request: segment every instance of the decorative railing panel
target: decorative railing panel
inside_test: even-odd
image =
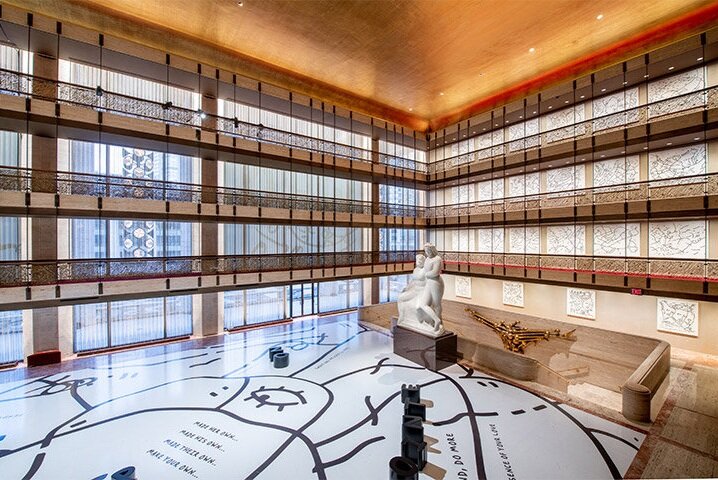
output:
[[[25,96],[88,108],[95,110],[177,125],[182,125],[214,131],[220,134],[317,153],[328,154],[363,162],[372,163],[372,151],[353,146],[302,135],[228,118],[174,106],[170,103],[161,103],[111,92],[98,87],[93,88],[43,78],[0,69],[0,93],[14,95]],[[422,162],[381,153],[378,157],[379,163],[407,170],[426,172],[428,167]],[[217,125],[210,129],[208,125]]]

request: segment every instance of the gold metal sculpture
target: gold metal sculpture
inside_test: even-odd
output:
[[[549,330],[531,330],[521,326],[518,321],[508,324],[502,321],[498,323],[489,320],[470,308],[465,309],[474,319],[495,331],[500,337],[506,349],[518,353],[524,353],[526,347],[531,344],[536,343],[542,340],[548,340],[552,337],[575,340],[573,335],[575,329],[562,333],[559,329]]]

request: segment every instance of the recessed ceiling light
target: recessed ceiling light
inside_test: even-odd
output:
[[[605,154],[600,155],[601,158],[604,158],[605,156]]]
[[[442,96],[445,94],[442,92],[440,92],[439,95]]]
[[[648,78],[649,76],[649,74],[645,74],[644,77],[644,78]]]
[[[623,154],[625,154],[626,153],[624,149],[623,151],[620,152]]]
[[[508,124],[510,122],[507,120],[506,119],[505,124]]]
[[[666,144],[667,146],[671,146],[672,144],[672,142],[667,142]]]
[[[565,102],[563,103],[568,104],[569,102],[569,100],[565,100]]]
[[[581,99],[585,98],[585,95],[581,95],[580,97]]]
[[[523,169],[520,169],[519,171],[520,173],[523,172]]]
[[[701,137],[694,137],[694,141],[695,139],[696,141],[701,139],[699,138]]]
[[[623,85],[627,85],[628,83],[629,82],[625,81],[624,80]]]
[[[468,135],[464,134],[463,133],[463,137],[466,137]]]
[[[537,170],[537,167],[533,167],[533,170]]]
[[[670,71],[674,69],[674,68],[675,67],[671,66],[667,69]]]
[[[413,108],[409,108],[410,113],[412,110],[413,112]]]
[[[566,161],[566,164],[569,164],[570,162],[571,161]]]
[[[454,136],[452,140],[456,140],[456,136],[455,138]]]
[[[529,50],[529,53],[533,53],[535,52],[535,48],[531,47]]]
[[[485,129],[487,128],[483,128],[483,131],[487,130]]]
[[[548,109],[552,109],[552,106],[548,106]]]
[[[472,134],[475,134],[476,132],[477,131],[472,131]]]
[[[697,57],[697,61],[702,61],[703,59],[703,57],[699,57],[698,59]]]
[[[533,114],[536,114],[538,112],[534,111],[533,110]]]
[[[498,127],[499,125],[500,124],[496,124],[494,125]]]
[[[605,17],[604,16],[603,14],[599,14],[596,18],[597,20],[601,20]]]
[[[606,90],[606,88],[602,88],[601,91],[601,92],[605,92]]]
[[[549,163],[548,167],[552,167],[551,163],[550,165]]]
[[[645,150],[649,149],[648,148],[647,146],[642,148]]]
[[[518,117],[521,119],[524,117],[521,115]]]

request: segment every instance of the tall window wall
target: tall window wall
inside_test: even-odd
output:
[[[369,185],[365,182],[301,172],[295,172],[251,165],[223,162],[223,179],[222,186],[242,189],[298,195],[354,200],[368,200],[365,196]]]
[[[163,104],[170,102],[173,106],[198,111],[201,107],[201,95],[190,90],[137,76],[70,60],[59,59],[59,81],[66,82],[94,89],[98,87],[106,91]],[[60,90],[61,99],[66,91]]]
[[[300,253],[342,252],[365,251],[363,239],[365,229],[348,227],[329,227],[294,225],[248,224],[221,224],[224,232],[224,255],[242,255]]]
[[[218,109],[219,116],[238,119],[240,121],[306,137],[310,139],[315,139],[340,144],[335,151],[338,156],[344,152],[341,146],[357,147],[350,156],[367,160],[371,159],[371,136],[349,131],[319,122],[288,115],[250,105],[240,103],[227,99],[223,99],[219,102]]]
[[[192,334],[192,295],[160,298],[138,299],[73,306],[74,352],[88,351],[190,335]]]
[[[271,287],[224,292],[224,317],[225,329],[230,330],[236,328],[281,320],[287,318],[318,314],[355,308],[363,304],[363,283],[361,279],[353,279],[318,283],[312,282],[296,285]]]

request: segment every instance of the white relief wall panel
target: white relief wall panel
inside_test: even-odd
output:
[[[508,305],[520,307],[524,307],[524,284],[519,282],[508,282],[504,281],[502,289],[503,297],[502,301],[504,305]]]
[[[638,121],[640,118],[639,112],[635,110],[624,112],[624,110],[629,110],[638,107],[639,103],[638,88],[631,88],[620,92],[604,96],[593,100],[593,130],[598,131],[619,126]]]
[[[639,181],[639,155],[606,160],[593,163],[593,183],[594,187],[599,187],[615,185],[627,183],[634,183]]]
[[[540,250],[539,247],[539,237],[540,239],[539,227],[512,227],[508,229],[509,235],[509,253],[516,253],[521,254],[525,253],[530,254],[538,254]]]
[[[595,292],[596,291],[572,288],[567,288],[567,300],[566,309],[567,315],[577,317],[591,319],[595,319],[596,313],[596,301]]]
[[[514,197],[527,195],[538,195],[540,191],[540,173],[530,173],[530,174],[508,177],[508,185],[509,197]]]
[[[594,255],[603,256],[640,256],[640,223],[621,223],[619,224],[595,224],[593,228],[593,251]]]
[[[474,184],[470,184],[466,185],[461,185],[452,187],[452,204],[468,203],[474,201]]]
[[[488,253],[502,253],[504,249],[504,232],[502,228],[496,228],[492,229],[488,228],[478,229],[479,235],[479,252]]]
[[[473,230],[467,230],[455,230],[451,231],[452,239],[452,250],[459,252],[468,252],[473,251],[474,244],[473,239]]]
[[[489,157],[503,154],[504,130],[500,129],[484,134],[478,136],[474,138],[473,143],[474,150],[478,150],[477,155],[479,159],[489,158]]]
[[[547,240],[546,249],[548,254],[561,255],[581,255],[585,254],[585,225],[560,225],[558,226],[547,226]]]
[[[702,220],[694,220],[690,221],[675,221],[649,222],[649,256],[659,258],[672,258],[705,259],[706,255],[706,223]]]
[[[495,179],[478,183],[479,195],[479,201],[489,201],[495,199],[502,199],[504,196],[504,179]]]
[[[545,116],[545,132],[544,137],[547,143],[553,142],[584,134],[586,130],[585,125],[573,125],[585,121],[585,106],[581,104],[574,107],[567,108],[550,113]]]
[[[649,180],[659,180],[685,176],[705,174],[706,168],[706,149],[705,144],[699,144],[675,149],[652,152],[649,155]]]
[[[647,89],[648,97],[648,102],[653,104],[649,106],[649,117],[654,117],[701,106],[704,104],[704,99],[703,94],[698,92],[705,87],[705,75],[702,67],[650,82]]]
[[[535,147],[539,145],[539,118],[534,118],[521,123],[512,125],[508,127],[509,142],[509,151],[513,152],[527,148]]]
[[[470,277],[457,276],[455,279],[455,297],[472,298],[472,278]]]
[[[676,333],[698,337],[699,315],[699,306],[698,302],[682,300],[670,298],[659,298],[657,300],[657,330],[673,333]]]
[[[551,193],[554,192],[569,191],[584,188],[585,186],[585,166],[583,164],[572,166],[546,170],[546,185],[547,191]]]

